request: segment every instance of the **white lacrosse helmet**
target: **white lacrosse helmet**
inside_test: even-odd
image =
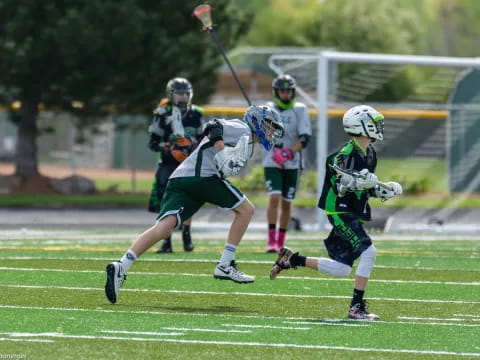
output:
[[[278,112],[271,107],[266,105],[260,106],[252,105],[247,111],[244,116],[244,120],[255,133],[266,150],[270,150],[273,146],[276,140],[282,137],[284,132],[284,127]]]
[[[343,126],[346,133],[353,136],[365,136],[370,138],[373,140],[377,140],[382,141],[384,132],[384,116],[368,105],[358,105],[349,109],[343,116]]]

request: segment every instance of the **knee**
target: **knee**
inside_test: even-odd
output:
[[[336,273],[332,275],[342,277],[348,276],[350,273],[352,269],[353,268],[349,266],[341,263],[338,263],[336,271]]]
[[[376,258],[376,251],[375,247],[372,245],[364,251],[361,255],[359,264],[357,268],[356,275],[366,278],[369,278],[372,270],[374,266]]]
[[[252,218],[255,212],[255,207],[247,198],[242,205],[236,209],[238,214],[245,217]]]

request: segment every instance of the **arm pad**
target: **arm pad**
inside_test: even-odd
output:
[[[208,137],[212,143],[214,143],[219,140],[223,140],[223,125],[216,119],[215,119],[208,121],[204,129],[204,135]]]
[[[303,148],[307,148],[305,147],[307,146],[310,139],[310,136],[306,134],[303,134],[299,136],[299,140],[302,144]]]

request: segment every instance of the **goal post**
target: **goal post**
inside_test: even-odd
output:
[[[342,52],[330,50],[321,50],[314,54],[274,54],[269,57],[269,66],[276,74],[289,73],[297,78],[297,92],[308,105],[317,108],[317,120],[316,134],[317,142],[317,165],[318,181],[317,192],[319,197],[322,187],[325,174],[325,161],[328,154],[329,142],[329,122],[328,111],[330,107],[338,105],[333,88],[338,85],[336,77],[341,64],[363,64],[393,66],[402,66],[455,68],[460,70],[480,67],[480,58],[452,57],[365,53]],[[433,104],[422,104],[417,101],[414,105],[421,108],[434,108],[442,110],[450,110],[446,102]],[[326,219],[322,211],[318,209],[317,217],[319,229],[325,229]],[[392,70],[385,75],[378,70],[380,82],[384,79],[396,77],[396,73]],[[382,107],[382,103],[368,100],[369,103],[377,107]],[[408,97],[404,101],[392,105],[394,107],[408,102]],[[372,93],[371,89],[362,89],[368,96]],[[451,136],[450,125],[447,124],[447,136]],[[348,100],[344,105],[353,105],[356,103]],[[383,107],[393,107],[390,103]],[[313,79],[316,79],[316,85],[312,84]],[[450,160],[447,150],[447,162]],[[310,82],[306,87],[302,86],[308,82]],[[351,98],[355,100],[354,93]],[[372,85],[365,81],[366,85]]]

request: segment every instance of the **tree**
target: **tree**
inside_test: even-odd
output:
[[[201,24],[191,15],[198,1],[189,0],[177,2],[166,0],[100,0],[96,1],[54,0],[43,2],[20,0],[1,0],[0,5],[0,85],[3,102],[21,101],[21,108],[15,118],[18,125],[18,133],[15,163],[17,175],[28,179],[38,175],[38,166],[36,142],[38,131],[36,122],[39,106],[75,113],[85,120],[95,118],[110,110],[125,113],[148,113],[164,92],[166,81],[175,76],[184,76],[190,79],[194,86],[197,101],[205,101],[214,89],[216,82],[215,69],[221,64],[221,58],[209,36],[200,32]],[[226,48],[231,48],[240,35],[248,29],[248,21],[252,15],[248,7],[239,1],[215,0],[214,21],[222,26],[218,33]],[[72,101],[80,101],[84,106],[80,110],[72,107]]]

